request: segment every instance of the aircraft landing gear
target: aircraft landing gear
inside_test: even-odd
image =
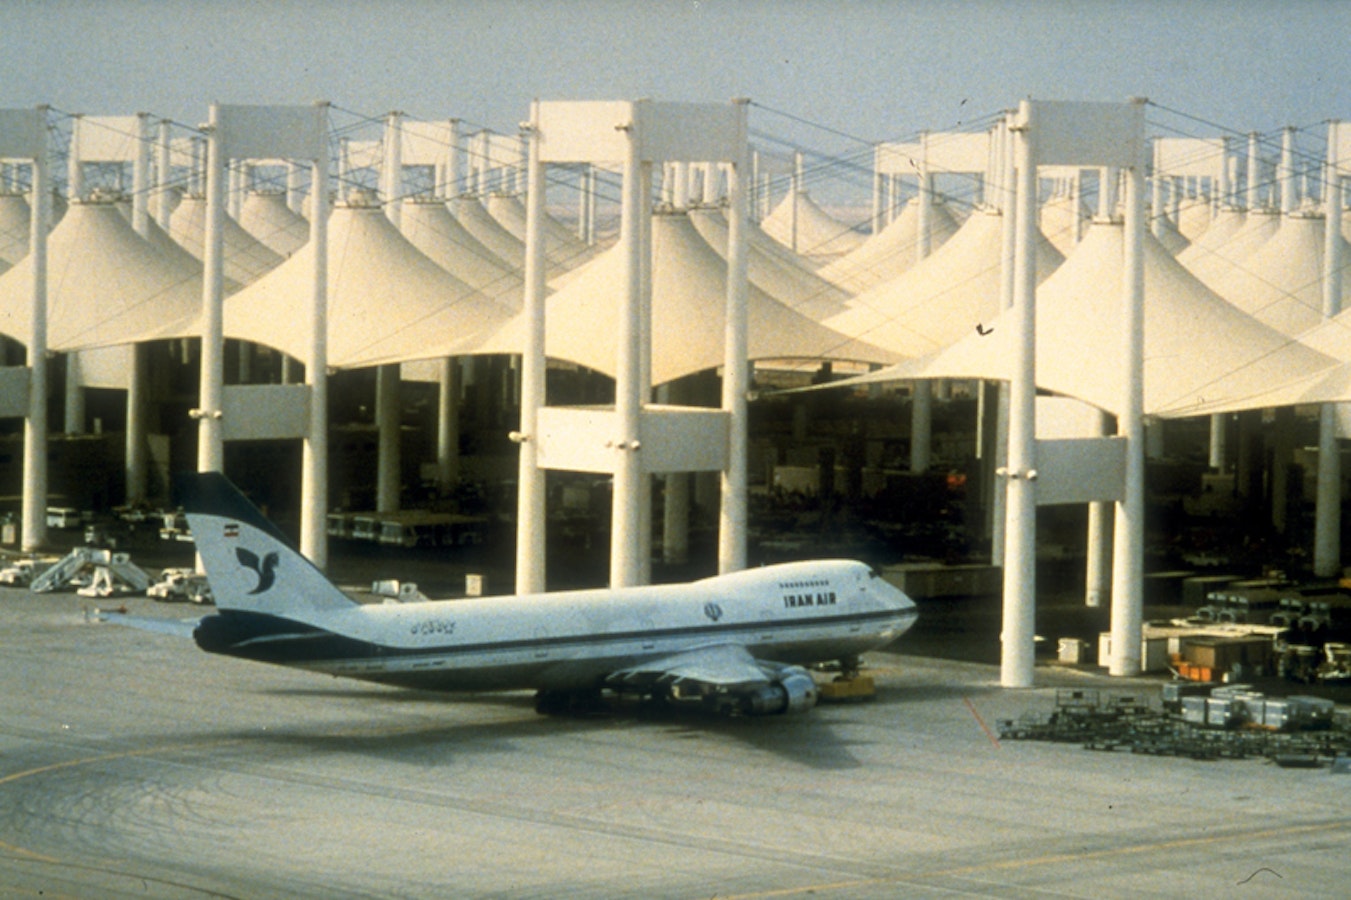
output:
[[[876,697],[876,688],[874,680],[871,676],[860,675],[861,661],[859,657],[854,656],[838,659],[838,674],[834,679],[819,686],[819,692],[821,699],[829,701],[854,701],[872,699]]]
[[[554,690],[540,690],[535,697],[535,709],[538,714],[549,716],[586,716],[602,714],[608,711],[599,689],[586,689],[574,691]]]

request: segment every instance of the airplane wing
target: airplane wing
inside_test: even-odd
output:
[[[606,680],[614,687],[654,685],[658,684],[677,685],[683,682],[696,682],[700,684],[725,688],[746,687],[769,684],[776,665],[757,661],[744,646],[737,644],[714,644],[694,648],[665,656],[653,658],[613,673]]]
[[[194,631],[200,622],[202,617],[194,619],[174,619],[146,616],[138,616],[106,610],[98,610],[92,615],[93,620],[131,627],[140,630],[181,637],[192,638]]]

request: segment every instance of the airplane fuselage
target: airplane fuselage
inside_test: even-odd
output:
[[[270,613],[226,610],[201,622],[195,637],[204,650],[337,675],[416,688],[458,691],[518,689],[569,691],[597,687],[606,676],[646,659],[726,643],[744,646],[756,659],[799,665],[853,657],[890,642],[910,627],[916,615],[913,603],[864,564],[850,561],[816,561],[753,569],[685,584],[383,605],[356,605],[307,624]]]

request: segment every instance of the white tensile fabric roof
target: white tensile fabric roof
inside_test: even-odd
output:
[[[1060,194],[1049,199],[1038,208],[1038,224],[1042,233],[1062,256],[1068,256],[1077,244],[1075,234],[1081,234],[1086,226],[1086,219],[1083,206],[1079,199],[1066,194]]]
[[[145,238],[164,255],[176,264],[201,270],[202,262],[169,235],[151,216],[147,221]],[[117,205],[118,210],[130,226],[132,222],[133,214],[129,204],[120,201]],[[224,289],[228,295],[239,288],[239,283],[226,275]]]
[[[747,235],[747,260],[748,278],[751,283],[789,308],[815,321],[820,321],[843,310],[849,297],[844,291],[819,276],[799,260],[791,263],[792,254],[779,255],[767,251]],[[729,226],[721,210],[707,207],[688,210],[688,218],[695,229],[725,261],[727,256],[729,236]]]
[[[985,209],[975,211],[957,233],[929,257],[900,276],[851,299],[848,309],[824,323],[840,332],[874,343],[907,358],[924,356],[948,346],[970,333],[979,323],[992,321],[1000,312],[1001,287],[1002,215],[997,211]],[[1038,281],[1043,281],[1065,260],[1043,236],[1037,246]]]
[[[447,273],[401,236],[378,207],[356,205],[335,207],[328,224],[328,362],[334,369],[471,353],[510,317],[508,311]],[[309,326],[304,310],[312,288],[313,250],[309,243],[279,267],[226,301],[224,311],[225,335],[272,346],[302,360],[308,356]]]
[[[831,258],[851,252],[863,245],[867,238],[825,212],[811,198],[806,190],[798,192],[797,215],[797,241],[794,249],[792,222],[793,207],[791,191],[761,223],[761,230],[784,246],[804,256]]]
[[[651,374],[654,386],[724,364],[724,321],[727,267],[681,212],[654,214],[652,224],[652,351]],[[549,357],[573,362],[614,377],[620,300],[625,287],[623,245],[604,252],[546,301],[546,352]],[[884,362],[896,358],[879,349],[838,334],[785,307],[753,285],[747,285],[750,360],[823,359]],[[488,342],[486,351],[521,352],[526,323],[520,316]]]
[[[194,334],[202,297],[202,271],[199,264],[170,257],[137,235],[112,202],[73,202],[61,224],[50,233],[48,244],[48,347],[54,351],[99,347]],[[26,257],[0,278],[0,331],[26,344],[31,326],[32,257]]]
[[[18,194],[0,193],[0,274],[5,271],[20,260],[27,254],[31,227],[31,211],[25,197]]]
[[[409,199],[403,201],[400,217],[400,231],[413,245],[456,278],[513,310],[519,309],[522,299],[523,283],[521,273],[508,267],[468,232],[450,213],[443,199]]]
[[[1206,241],[1204,236],[1192,247],[1180,254],[1180,261],[1199,279],[1214,290],[1235,268],[1245,266],[1260,246],[1275,235],[1280,223],[1280,214],[1267,210],[1249,211],[1245,216],[1243,226],[1224,240]]]
[[[1155,213],[1156,218],[1151,223],[1151,230],[1157,240],[1171,253],[1176,256],[1190,245],[1190,241],[1181,234],[1174,224],[1167,216],[1160,213]]]
[[[446,204],[450,212],[471,235],[502,261],[508,268],[521,271],[524,265],[524,243],[509,232],[489,214],[484,206],[474,196],[466,195],[449,199]]]
[[[1144,381],[1146,414],[1185,416],[1210,411],[1227,399],[1250,397],[1269,387],[1330,366],[1331,359],[1291,340],[1240,311],[1204,287],[1151,236],[1145,235]],[[1074,254],[1037,290],[1037,386],[1081,399],[1113,413],[1120,410],[1125,384],[1119,363],[1124,341],[1119,325],[1123,260],[1123,229],[1120,224],[1094,223]],[[988,324],[986,334],[972,333],[945,351],[855,379],[859,383],[915,378],[963,377],[1008,380],[1012,366],[1015,328],[1001,317]]]
[[[308,241],[310,233],[310,222],[291,210],[282,191],[254,191],[247,194],[240,210],[239,225],[254,238],[282,258],[289,257]]]
[[[545,253],[550,265],[562,269],[572,269],[586,262],[595,255],[595,250],[580,240],[557,221],[547,214],[542,219],[542,229],[545,240]],[[486,208],[490,216],[524,245],[526,235],[526,209],[518,197],[502,193],[489,194]]]
[[[1179,204],[1177,227],[1182,236],[1190,241],[1194,241],[1206,232],[1213,223],[1213,217],[1211,205],[1209,198],[1202,196],[1188,199]]]
[[[1221,248],[1233,238],[1244,226],[1246,219],[1245,212],[1233,207],[1223,207],[1218,210],[1208,226],[1198,236],[1194,237],[1186,248],[1176,254],[1180,262],[1190,268],[1196,259],[1212,255],[1214,250]]]
[[[859,248],[822,267],[819,274],[852,294],[859,294],[899,276],[917,263],[919,212],[918,198],[912,198],[902,209],[901,214],[880,232],[867,239]],[[934,252],[958,230],[958,224],[945,203],[933,203],[931,215],[930,254]]]
[[[1325,233],[1323,217],[1315,214],[1298,213],[1284,216],[1277,232],[1251,255],[1226,273],[1216,274],[1210,285],[1215,291],[1241,309],[1286,335],[1297,335],[1319,324],[1323,318],[1322,289]],[[1351,248],[1343,239],[1340,250],[1342,278],[1342,307],[1351,297]]]
[[[229,214],[223,216],[222,244],[224,249],[223,264],[225,277],[241,285],[251,283],[281,263],[284,258],[271,250],[241,227]],[[204,245],[207,205],[204,196],[187,196],[170,217],[169,235],[199,260],[204,259]]]

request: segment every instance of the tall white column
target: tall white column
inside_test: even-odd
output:
[[[78,351],[71,351],[64,354],[66,372],[64,396],[64,433],[73,435],[84,434],[86,416],[84,391],[81,382],[81,369]]]
[[[1144,284],[1143,237],[1143,159],[1126,170],[1126,182],[1122,300],[1122,360],[1125,367],[1124,394],[1118,418],[1118,433],[1127,441],[1123,499],[1116,504],[1111,609],[1111,651],[1109,674],[1128,677],[1140,673],[1143,614],[1144,491],[1143,360],[1144,328],[1143,316]]]
[[[1089,502],[1086,546],[1085,599],[1086,607],[1100,608],[1110,592],[1111,572],[1108,562],[1111,553],[1110,504],[1100,501]],[[1097,436],[1108,435],[1108,414],[1096,409],[1091,412],[1093,419],[1091,430]]]
[[[1010,323],[1016,331],[1011,381],[1008,449],[1005,547],[1003,586],[1004,595],[1001,664],[1001,685],[1005,687],[1031,687],[1034,679],[1035,653],[1036,546],[1035,439],[1035,313],[1036,290],[1035,235],[1037,178],[1033,105],[1023,100],[1020,110],[1020,125],[1014,132],[1016,160],[1014,302]]]
[[[682,565],[689,561],[689,534],[691,477],[690,473],[667,473],[664,479],[663,534],[663,561],[669,565]]]
[[[206,215],[204,235],[200,397],[198,411],[198,472],[223,472],[224,460],[222,413],[224,363],[223,354],[223,306],[224,286],[223,263],[223,237],[226,163],[219,121],[219,107],[212,103],[207,138],[206,191]]]
[[[149,232],[149,217],[151,145],[149,130],[149,113],[137,113],[136,152],[133,162],[132,207],[132,226],[139,235],[146,237]]]
[[[309,243],[313,253],[312,287],[307,312],[310,332],[305,377],[310,394],[309,420],[306,438],[302,444],[301,522],[300,551],[321,569],[327,566],[328,542],[326,522],[329,499],[328,383],[327,340],[329,162],[326,146],[312,164]],[[319,103],[318,108],[326,118],[327,103]]]
[[[384,211],[386,216],[396,229],[400,227],[401,221],[403,186],[402,155],[402,133],[401,124],[403,113],[395,111],[388,114],[386,121],[384,139],[384,158],[381,173],[381,191]]]
[[[1324,403],[1320,409],[1317,481],[1313,562],[1314,574],[1319,577],[1331,577],[1340,573],[1341,481],[1342,477],[1335,406]],[[1324,269],[1322,274],[1323,314],[1326,319],[1335,316],[1341,311],[1342,277],[1342,238],[1339,224],[1343,217],[1342,182],[1337,153],[1339,122],[1329,123],[1328,151],[1323,189],[1325,218],[1324,225]]]
[[[639,452],[640,417],[644,402],[642,387],[642,324],[643,217],[649,214],[647,198],[643,195],[641,140],[637,121],[626,125],[627,145],[623,176],[620,243],[623,255],[623,290],[618,321],[615,400],[617,433],[613,446],[617,457],[613,486],[610,577],[610,587],[634,586],[640,583],[639,532],[642,525],[639,491],[644,480]]]
[[[721,500],[719,530],[719,574],[745,569],[747,558],[748,496],[748,399],[751,371],[748,355],[748,254],[747,237],[749,153],[747,138],[747,113],[749,100],[735,99],[737,136],[734,145],[739,153],[729,171],[727,304],[725,318],[724,369],[721,401],[723,410],[729,414],[729,455],[726,469],[721,475]]]
[[[932,409],[934,390],[932,382],[926,380],[914,382],[912,397],[912,416],[910,470],[916,473],[927,472],[931,462],[932,450]],[[932,181],[927,162],[928,132],[921,134],[921,158],[919,163],[917,240],[915,251],[917,264],[928,257],[931,245],[930,236],[932,224]]]
[[[304,201],[301,190],[301,167],[297,161],[289,160],[286,167],[285,195],[287,208],[299,215],[303,215],[304,209]]]
[[[155,192],[155,222],[163,229],[168,230],[172,207],[171,201],[172,181],[171,129],[170,120],[161,120],[158,126],[155,150],[156,187]]]
[[[530,140],[528,144],[523,318],[527,325],[521,360],[521,394],[519,431],[516,436],[519,443],[517,536],[515,574],[515,590],[519,594],[544,592],[546,571],[545,542],[546,512],[545,473],[537,464],[538,430],[538,409],[545,404],[545,267],[545,247],[542,229],[546,182],[539,152],[539,112],[537,101],[532,107]]]
[[[438,489],[443,493],[448,492],[459,478],[460,465],[459,452],[459,399],[460,385],[458,360],[454,358],[443,358],[439,364],[437,423],[437,448],[436,465]]]
[[[1209,466],[1219,473],[1224,473],[1226,466],[1227,442],[1226,417],[1224,414],[1212,414],[1210,418],[1209,447]]]
[[[227,214],[237,219],[240,214],[245,183],[244,174],[244,164],[238,160],[234,166],[230,166],[227,161],[228,169],[226,203]]]
[[[31,323],[27,346],[29,377],[28,415],[24,427],[23,495],[21,514],[21,549],[26,552],[39,550],[47,541],[46,508],[49,480],[47,391],[48,383],[47,336],[48,238],[51,213],[51,192],[48,151],[44,140],[33,161],[30,206],[30,253],[32,270]],[[39,106],[36,111],[45,134],[47,106]]]
[[[81,143],[83,116],[75,113],[72,117],[71,136],[67,160],[67,198],[72,201],[82,199],[85,192]]]
[[[1013,309],[1016,277],[1016,219],[1014,161],[1015,142],[1007,118],[998,129],[999,155],[996,166],[999,188],[997,199],[1001,212],[1001,258],[1000,313],[1008,313]],[[1007,480],[998,474],[994,480],[991,508],[991,564],[1003,567],[1005,556],[1007,513]],[[1008,467],[1009,382],[1000,381],[997,394],[994,473]]]
[[[459,196],[461,189],[461,153],[459,145],[459,130],[460,120],[452,117],[448,122],[448,145],[445,164],[446,169],[444,185],[442,189],[444,197],[451,198]]]
[[[795,252],[799,251],[799,213],[800,196],[803,186],[803,154],[797,150],[794,155],[794,165],[790,183],[790,248]]]
[[[652,237],[653,219],[651,206],[654,184],[654,163],[644,163],[640,168],[642,206],[640,245],[644,250],[641,254],[640,281],[639,379],[638,392],[641,399],[640,414],[652,400],[653,393],[652,378]],[[647,470],[642,456],[635,453],[639,461],[638,488],[638,527],[633,539],[633,548],[638,560],[638,585],[650,584],[653,535],[653,496],[654,478]]]
[[[376,506],[377,512],[394,512],[400,509],[401,463],[401,449],[400,368],[398,364],[378,365],[376,387],[376,414],[378,433],[377,493]]]
[[[147,461],[146,384],[148,360],[147,344],[130,344],[126,346],[128,375],[128,386],[126,404],[125,459],[125,501],[127,505],[142,504],[147,498]]]
[[[913,382],[912,393],[910,459],[910,471],[916,473],[928,472],[931,462],[932,434],[933,384],[930,380],[918,380]]]

